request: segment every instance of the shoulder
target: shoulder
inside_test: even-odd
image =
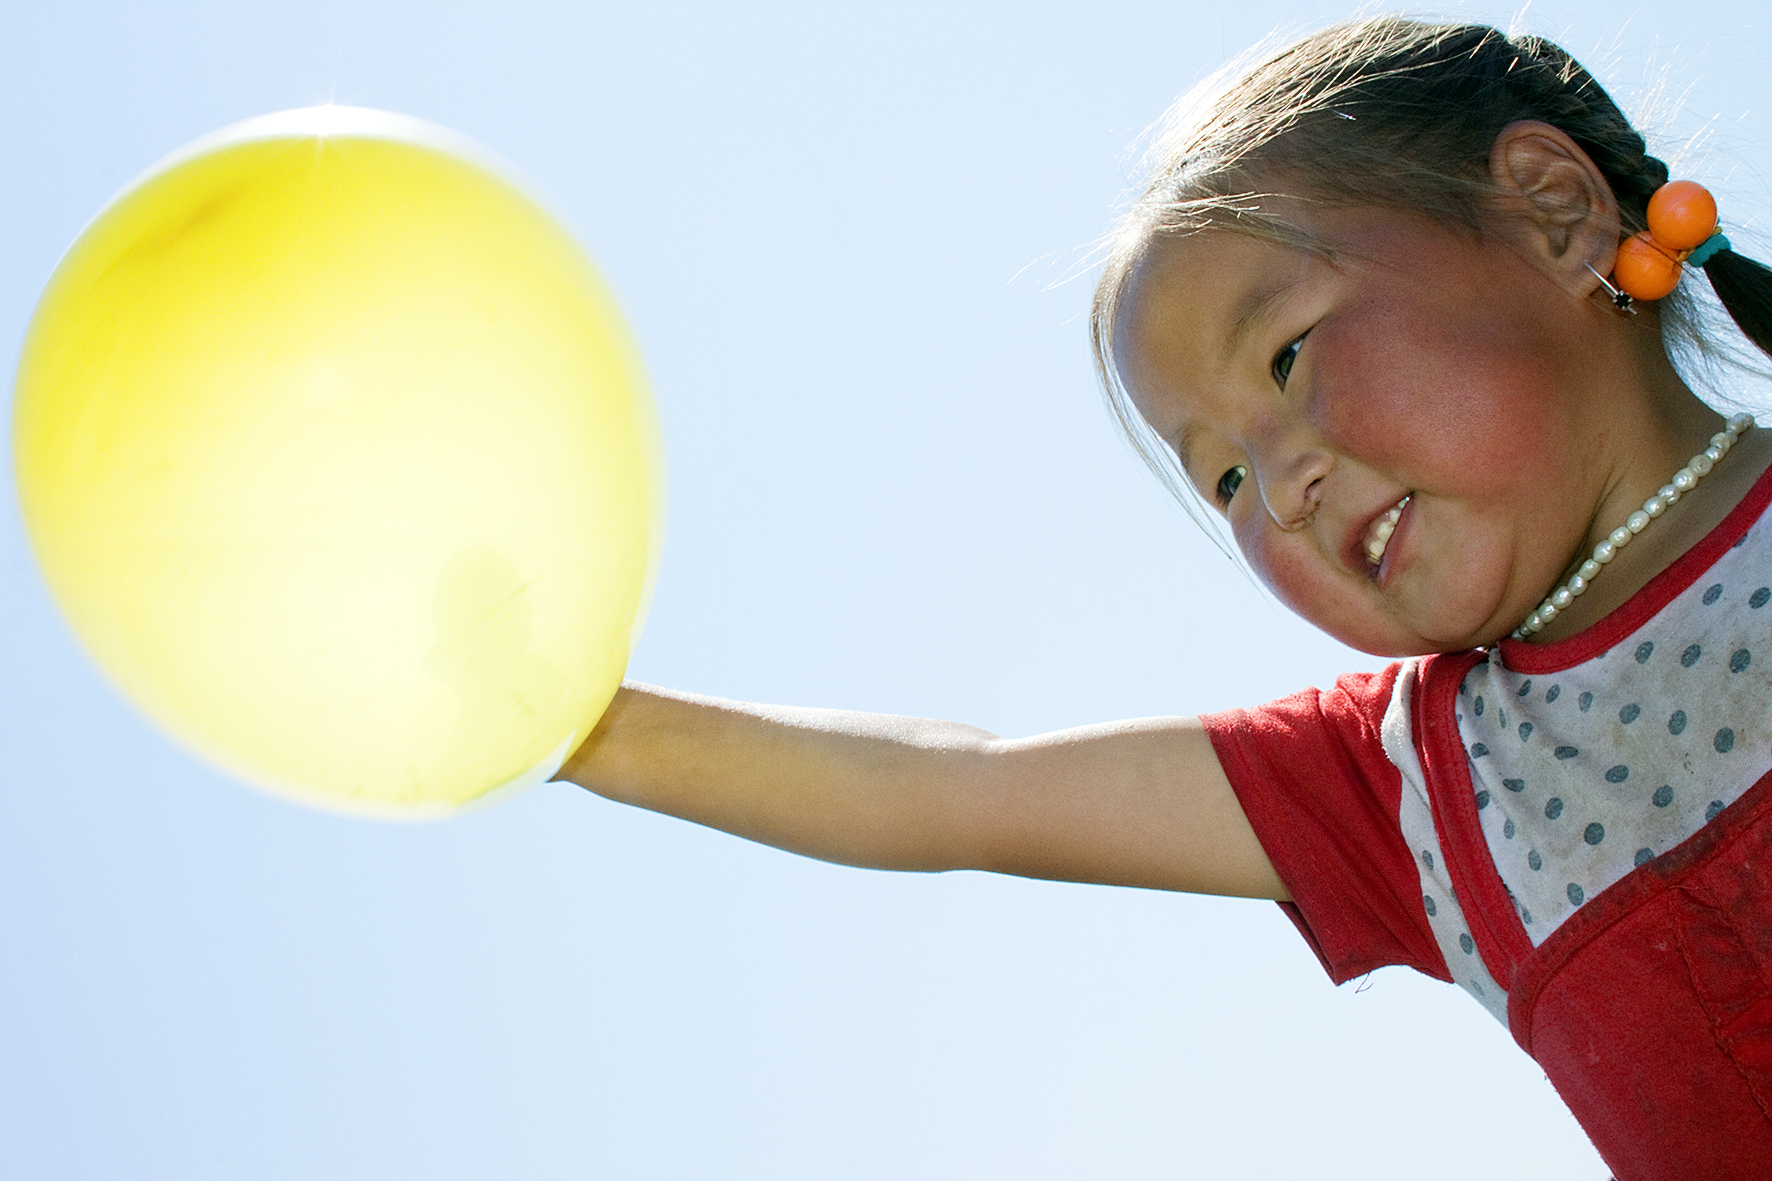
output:
[[[1379,749],[1383,720],[1416,662],[1396,662],[1379,671],[1344,674],[1328,689],[1308,688],[1265,704],[1204,715],[1201,720],[1223,757],[1229,749],[1286,761],[1294,757],[1309,757],[1308,750],[1324,744],[1351,749],[1363,746]]]

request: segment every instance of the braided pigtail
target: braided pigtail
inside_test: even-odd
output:
[[[1724,247],[1702,266],[1720,302],[1739,328],[1762,352],[1772,355],[1772,269]]]
[[[1528,108],[1571,135],[1602,171],[1618,200],[1623,232],[1630,235],[1646,229],[1649,198],[1670,179],[1667,164],[1647,152],[1645,141],[1596,81],[1558,46],[1537,37],[1521,37],[1512,44],[1549,68],[1514,72],[1516,89],[1525,90]],[[1750,341],[1765,354],[1772,355],[1772,270],[1724,246],[1702,265],[1723,308]],[[1544,86],[1546,75],[1563,78],[1562,86]]]

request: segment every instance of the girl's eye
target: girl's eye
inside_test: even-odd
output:
[[[1215,489],[1216,495],[1221,505],[1228,505],[1241,484],[1247,476],[1248,472],[1246,466],[1238,465],[1226,471],[1221,477]]]
[[[1284,389],[1296,358],[1308,333],[1305,333],[1288,343],[1273,360],[1271,370],[1276,381]]]

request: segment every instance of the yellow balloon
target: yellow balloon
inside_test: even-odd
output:
[[[98,664],[160,725],[219,766],[267,790],[331,809],[387,817],[438,817],[552,777],[615,694],[650,588],[661,528],[662,482],[657,426],[636,351],[610,295],[564,229],[464,142],[441,128],[385,112],[325,106],[255,119],[193,143],[126,190],[79,236],[47,285],[24,343],[15,398],[15,459],[25,523],[53,593]]]

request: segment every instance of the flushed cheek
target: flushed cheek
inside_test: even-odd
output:
[[[1249,527],[1234,530],[1237,542],[1252,571],[1280,600],[1300,616],[1340,639],[1349,625],[1349,615],[1359,613],[1351,610],[1362,592],[1376,594],[1367,586],[1357,584],[1355,575],[1335,568],[1313,543],[1309,533],[1287,533],[1271,527]],[[1372,605],[1364,605],[1365,613],[1370,613]]]
[[[1538,459],[1538,420],[1546,413],[1545,374],[1529,347],[1485,347],[1492,334],[1431,334],[1432,326],[1414,323],[1412,318],[1376,309],[1357,324],[1327,326],[1314,360],[1310,414],[1319,432],[1339,450],[1395,473],[1443,473],[1455,484],[1494,475],[1515,475]],[[1357,348],[1344,336],[1357,326],[1361,340],[1377,339],[1380,345]]]
[[[1352,647],[1378,655],[1414,655],[1430,650],[1382,610],[1375,593],[1355,583],[1353,576],[1327,577],[1320,562],[1313,564],[1276,547],[1265,550],[1244,548],[1245,556],[1257,576],[1288,608],[1319,630]]]

